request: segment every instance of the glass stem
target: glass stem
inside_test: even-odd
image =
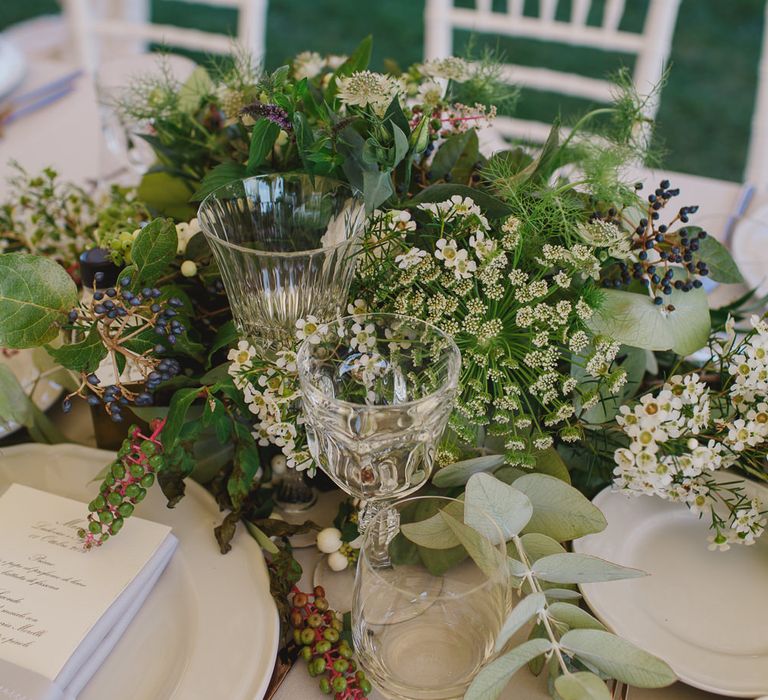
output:
[[[372,566],[376,568],[390,568],[392,564],[389,554],[389,545],[399,531],[400,519],[398,511],[389,507],[388,501],[373,501],[369,500],[362,503],[358,519],[360,533],[369,536],[371,545],[369,553],[369,559]],[[384,514],[379,515],[383,510]]]

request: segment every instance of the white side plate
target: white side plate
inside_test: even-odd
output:
[[[631,498],[611,491],[609,486],[592,501],[605,513],[608,524],[604,531],[574,542],[574,551],[597,556],[616,563],[646,571],[650,576],[631,580],[582,585],[584,598],[597,617],[616,633],[668,662],[682,681],[707,691],[735,697],[753,697],[768,693],[768,542],[767,536],[751,546],[734,545],[726,552],[708,551],[708,521],[694,517],[685,506],[650,497]],[[761,489],[761,498],[768,501],[768,489]]]
[[[222,517],[212,497],[200,486],[188,480],[186,497],[176,508],[169,510],[158,487],[154,487],[137,509],[138,516],[170,525],[179,540],[179,547],[149,598],[99,671],[81,693],[78,700],[210,700],[215,697],[230,700],[262,700],[270,679],[278,648],[279,622],[261,549],[241,528],[228,555],[220,555],[212,530]],[[113,453],[74,445],[49,446],[26,444],[0,449],[0,492],[13,481],[86,502],[97,492],[98,483],[91,479],[113,459]],[[99,556],[97,549],[88,556]]]

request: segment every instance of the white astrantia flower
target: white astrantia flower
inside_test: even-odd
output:
[[[348,59],[348,55],[338,55],[332,54],[327,57],[326,61],[327,65],[330,69],[334,71],[340,67]]]
[[[337,97],[344,104],[348,106],[370,107],[378,114],[383,115],[385,111],[396,95],[400,94],[403,90],[402,84],[393,77],[380,73],[365,70],[354,72],[348,76],[344,76],[337,79]]]
[[[328,332],[327,324],[320,323],[318,319],[313,315],[309,315],[304,319],[298,319],[295,325],[297,330],[296,333],[297,340],[306,340],[310,343],[315,345],[320,343],[324,337]]]
[[[464,82],[471,76],[471,66],[467,61],[461,58],[452,56],[452,57],[439,58],[428,60],[419,67],[420,72],[427,77]]]
[[[395,256],[395,262],[401,270],[406,270],[417,265],[428,255],[427,251],[412,246],[406,253]]]
[[[417,99],[419,103],[427,107],[434,107],[440,104],[443,98],[445,88],[437,82],[429,80],[424,82],[419,86],[417,94]]]
[[[317,76],[325,69],[327,62],[319,53],[310,51],[303,51],[296,56],[293,61],[293,69],[294,75],[297,80],[301,80],[305,78],[311,79]]]

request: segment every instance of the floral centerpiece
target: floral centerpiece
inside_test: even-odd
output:
[[[697,206],[676,204],[681,193],[665,179],[649,192],[624,177],[625,166],[647,156],[642,99],[619,74],[614,104],[582,117],[565,136],[557,122],[543,148],[514,145],[495,153],[482,152],[480,138],[499,108],[511,109],[517,94],[499,81],[499,68],[490,56],[474,62],[452,57],[379,74],[368,69],[372,43],[367,39],[348,58],[303,52],[290,64],[266,74],[239,56],[230,67],[209,71],[199,67],[183,86],[164,73],[135,80],[118,107],[132,120],[152,124],[142,136],[154,148],[158,161],[135,189],[114,188],[100,198],[58,181],[54,173],[16,178],[17,193],[0,212],[0,347],[42,347],[75,378],[63,409],[79,396],[120,422],[139,416],[153,425],[147,446],[128,439],[92,502],[87,542],[95,546],[117,533],[155,480],[174,506],[184,495],[184,481],[201,461],[208,466],[207,486],[226,513],[216,532],[223,553],[241,520],[271,556],[275,593],[287,620],[289,595],[299,575],[284,538],[297,529],[269,516],[274,505],[271,465],[259,448],[277,449],[291,469],[316,473],[299,408],[295,350],[300,342],[319,343],[333,320],[308,316],[297,321],[295,342],[268,355],[237,333],[218,268],[194,215],[198,203],[217,188],[244,177],[275,172],[299,172],[342,180],[362,194],[369,217],[350,295],[339,309],[360,317],[358,342],[365,346],[367,311],[404,313],[439,326],[453,336],[463,355],[459,395],[438,454],[433,486],[456,496],[473,474],[485,471],[511,485],[531,473],[548,474],[547,489],[572,483],[588,495],[614,479],[617,489],[679,501],[711,519],[713,547],[752,543],[765,527],[765,505],[747,498],[739,480],[722,476],[725,468],[764,480],[768,401],[765,316],[758,310],[743,331],[749,294],[730,307],[709,313],[704,279],[733,284],[742,280],[725,247],[692,223]],[[120,270],[117,281],[80,302],[72,271],[78,253],[94,245],[105,249]],[[567,650],[553,632],[546,653],[557,647],[560,670],[568,674]],[[515,539],[518,576],[532,576],[528,555]],[[337,522],[347,544],[357,536],[352,517]],[[555,542],[586,533],[566,529],[546,535]],[[26,409],[18,404],[0,407],[5,420]]]

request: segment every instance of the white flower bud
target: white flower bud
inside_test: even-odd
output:
[[[195,262],[191,260],[185,260],[182,264],[180,270],[182,275],[186,277],[194,277],[197,273],[197,266]]]
[[[273,476],[277,477],[281,476],[285,474],[287,470],[287,460],[284,454],[278,453],[273,456],[270,462]]]
[[[689,450],[693,450],[697,448],[699,444],[698,440],[695,438],[690,438],[687,442],[687,446]]]
[[[348,560],[341,552],[337,551],[332,553],[328,557],[328,565],[333,571],[338,572],[345,570],[348,566]]]
[[[317,546],[320,551],[327,554],[334,553],[338,551],[342,544],[341,533],[337,528],[330,527],[332,528],[326,528],[320,531],[317,536]]]

